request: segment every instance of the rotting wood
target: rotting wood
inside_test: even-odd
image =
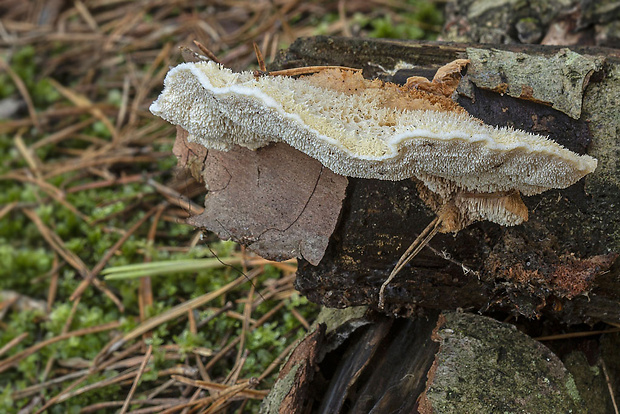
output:
[[[618,47],[620,35],[617,23],[619,6],[615,0],[565,0],[559,1],[531,0],[527,2],[500,2],[492,0],[453,0],[448,2],[445,15],[446,21],[441,36],[442,40],[493,44],[516,43],[540,43],[546,45],[581,45]]]
[[[620,90],[620,54],[615,50],[574,47],[573,52],[604,57],[603,73],[593,73],[585,90],[582,116],[578,121],[546,105],[489,92],[469,83],[468,96],[458,96],[456,100],[472,114],[491,124],[512,126],[545,134],[570,149],[582,153],[589,147],[591,154],[606,162],[589,178],[565,190],[554,190],[524,200],[530,211],[530,221],[514,228],[501,228],[491,223],[478,223],[453,236],[438,235],[430,246],[435,250],[425,249],[394,281],[388,290],[388,305],[393,312],[406,313],[417,306],[444,308],[489,309],[504,309],[532,317],[546,313],[570,323],[620,320],[618,271],[612,265],[620,248],[620,222],[610,205],[620,203],[617,165],[612,160],[617,118],[609,114],[613,94]],[[340,307],[376,303],[376,292],[401,252],[432,219],[432,215],[418,199],[415,183],[407,180],[397,182],[351,179],[341,219],[325,256],[319,266],[310,266],[302,261],[298,272],[297,287],[312,300],[330,306]],[[280,56],[275,68],[333,63],[364,68],[364,73],[388,81],[403,82],[416,72],[432,79],[433,70],[454,59],[468,57],[466,45],[318,37],[299,40]],[[518,45],[495,47],[504,50],[540,56],[554,56],[562,48]],[[566,279],[575,270],[582,272],[579,280]],[[525,272],[530,276],[528,281],[514,275]],[[585,289],[575,286],[581,283],[588,285]],[[505,270],[497,274],[498,265]]]
[[[322,328],[327,321],[326,330],[310,332],[293,353],[275,387],[262,403],[261,413],[299,412],[328,413],[475,413],[522,409],[529,413],[569,412],[578,413],[610,412],[612,403],[604,383],[596,372],[598,368],[583,360],[580,378],[574,378],[560,359],[547,347],[521,332],[513,325],[475,314],[429,311],[408,319],[393,319],[367,309],[353,308],[342,310],[324,308],[319,317]],[[310,366],[316,368],[312,376],[300,375],[294,370]],[[284,396],[291,401],[304,401],[295,407],[282,404]],[[570,368],[574,368],[574,354],[566,356]]]
[[[300,414],[309,412],[314,398],[315,390],[310,387],[314,379],[320,352],[324,347],[326,324],[318,324],[313,331],[307,335],[294,349],[281,369],[277,380],[268,398],[264,400],[262,412],[270,414]]]
[[[576,120],[542,102],[553,102],[553,97],[546,98],[532,90],[536,102],[502,95],[476,87],[476,61],[472,65],[473,71],[461,83],[457,100],[467,111],[490,124],[519,128],[547,135],[573,151],[584,153],[587,147],[603,163],[594,174],[565,190],[554,190],[524,200],[531,213],[529,222],[513,228],[502,228],[487,222],[475,224],[453,236],[440,235],[396,278],[386,291],[388,309],[393,313],[407,314],[418,306],[446,309],[503,310],[532,317],[547,314],[570,323],[620,320],[618,271],[612,266],[620,250],[619,219],[607,205],[620,202],[617,168],[611,160],[615,143],[614,126],[617,119],[609,114],[612,99],[609,95],[619,91],[620,56],[617,51],[590,48],[586,50],[596,64],[580,75],[585,88],[580,119]],[[296,286],[313,301],[330,306],[377,305],[378,289],[404,249],[433,217],[420,200],[417,184],[410,180],[395,182],[351,178],[343,210],[325,255],[317,267],[301,260]],[[331,64],[363,68],[365,75],[402,83],[412,76],[433,77],[434,71],[448,61],[468,57],[468,50],[484,50],[484,46],[431,43],[317,37],[298,41],[281,56],[272,69]],[[536,56],[534,68],[540,68],[540,59],[551,58],[566,49],[554,47],[500,46],[506,52],[498,55]],[[240,241],[252,244],[256,235],[251,232]],[[576,47],[571,53],[584,53],[585,49]],[[302,153],[297,162],[306,162]]]

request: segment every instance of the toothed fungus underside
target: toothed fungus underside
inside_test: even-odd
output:
[[[165,89],[150,108],[151,112],[188,131],[190,140],[212,149],[226,150],[237,144],[254,150],[274,142],[283,141],[314,158],[336,173],[352,177],[388,180],[417,179],[425,202],[436,211],[448,202],[454,211],[453,223],[444,223],[442,231],[456,231],[477,220],[489,220],[502,225],[516,225],[527,219],[527,209],[518,194],[533,195],[550,189],[568,187],[596,168],[597,160],[587,155],[579,155],[542,136],[510,128],[490,126],[471,116],[449,98],[429,93],[411,87],[364,79],[358,71],[328,70],[295,79],[282,76],[256,76],[251,72],[236,73],[213,62],[183,63],[170,70],[164,82]]]

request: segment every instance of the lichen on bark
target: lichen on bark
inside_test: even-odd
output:
[[[423,412],[439,414],[474,413],[479,414],[490,413],[583,413],[587,412],[573,379],[557,356],[543,345],[517,330],[515,326],[499,322],[490,318],[464,313],[444,313],[445,321],[436,332],[440,345],[423,399],[428,400],[422,405],[433,410]]]

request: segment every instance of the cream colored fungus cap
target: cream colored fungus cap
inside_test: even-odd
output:
[[[332,171],[345,176],[388,180],[399,180],[414,177],[426,182],[435,178],[448,181],[464,191],[490,193],[516,190],[526,195],[533,195],[549,189],[568,187],[596,168],[597,160],[587,155],[579,155],[542,136],[515,129],[487,125],[465,113],[462,109],[433,103],[428,93],[429,101],[416,106],[426,109],[408,109],[393,103],[407,98],[408,91],[402,87],[363,79],[361,74],[338,70],[331,70],[296,79],[282,76],[256,76],[251,72],[236,73],[213,62],[183,63],[170,70],[164,82],[164,90],[150,108],[151,112],[188,131],[192,140],[209,148],[225,150],[236,144],[255,150],[272,142],[282,141],[318,160]],[[419,91],[412,101],[421,100]]]

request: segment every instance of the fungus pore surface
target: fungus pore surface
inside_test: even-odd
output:
[[[212,149],[225,150],[237,144],[254,150],[273,142],[283,141],[314,158],[336,173],[353,177],[388,180],[417,179],[429,193],[425,200],[431,207],[452,201],[460,211],[459,224],[448,230],[455,231],[476,220],[485,219],[504,225],[515,225],[527,219],[527,211],[518,194],[533,195],[552,188],[568,187],[596,168],[597,160],[587,155],[579,155],[544,137],[519,130],[489,126],[472,117],[450,99],[410,87],[364,79],[359,72],[332,69],[295,79],[283,76],[256,76],[251,72],[236,73],[214,62],[182,63],[169,71],[164,83],[164,90],[150,108],[151,112],[188,131],[190,140]]]

